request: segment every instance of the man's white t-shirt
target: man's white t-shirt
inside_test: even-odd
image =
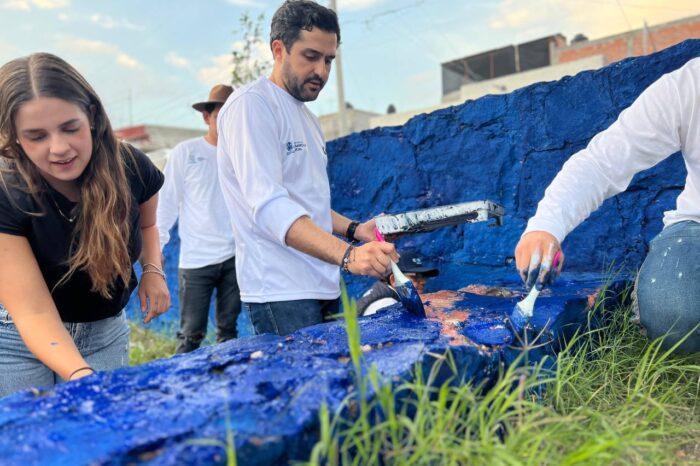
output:
[[[678,197],[676,209],[664,213],[664,226],[687,220],[700,222],[700,57],[687,62],[682,68],[663,76],[647,88],[630,107],[623,111],[611,126],[594,137],[586,148],[573,155],[565,164],[547,189],[544,197],[540,202],[535,216],[530,219],[525,233],[532,231],[547,231],[556,237],[560,242],[608,198],[625,190],[636,173],[655,165],[677,151],[681,150],[688,173],[684,189]]]
[[[264,77],[235,91],[218,113],[219,180],[230,217],[237,248],[236,263],[242,302],[256,303],[306,299],[328,300],[339,297],[339,268],[285,245],[287,229],[300,217],[307,216],[320,228],[332,234],[331,199],[324,139],[317,119],[306,106],[269,80]]]
[[[208,143],[202,136],[179,143],[171,152],[164,170],[165,182],[159,193],[159,199],[157,211],[157,224],[160,236],[161,248],[170,240],[169,231],[179,217],[179,234],[181,242],[179,260],[179,268],[198,268],[223,262],[235,255],[235,246],[228,214],[218,182],[216,146]]]

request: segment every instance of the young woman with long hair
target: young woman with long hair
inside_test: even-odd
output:
[[[123,309],[137,284],[132,264],[140,258],[144,271],[138,291],[146,322],[169,309],[170,300],[162,269],[159,240],[155,219],[158,192],[163,182],[163,176],[144,154],[116,139],[101,101],[87,81],[67,62],[51,54],[38,53],[11,61],[0,67],[0,304],[0,396],[31,386],[49,386],[61,381],[78,379],[99,370],[113,369],[127,364],[129,332]]]

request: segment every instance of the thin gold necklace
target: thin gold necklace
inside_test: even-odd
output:
[[[58,212],[61,216],[62,217],[70,223],[73,224],[76,219],[79,213],[75,213],[72,217],[67,215],[62,211],[54,197],[52,192],[50,190],[49,192],[49,196],[51,199]]]

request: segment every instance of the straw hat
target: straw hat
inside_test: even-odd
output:
[[[213,86],[210,92],[207,101],[199,102],[193,104],[192,107],[196,110],[201,112],[205,111],[207,106],[211,104],[223,104],[227,99],[233,92],[234,90],[231,86],[220,84]]]

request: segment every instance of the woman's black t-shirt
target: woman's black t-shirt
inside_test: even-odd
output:
[[[88,274],[81,270],[76,271],[67,282],[54,289],[56,284],[68,270],[67,261],[69,256],[75,224],[70,222],[68,214],[77,205],[46,184],[47,190],[41,193],[41,207],[31,195],[16,187],[15,180],[8,179],[7,190],[0,186],[0,232],[27,237],[63,322],[90,322],[114,316],[125,306],[137,283],[133,270],[128,286],[119,280],[112,286],[112,299],[106,299],[98,293],[91,291],[92,283]],[[164,176],[141,151],[131,148],[132,156],[124,155],[127,180],[133,200],[130,213],[130,235],[128,246],[131,262],[135,263],[140,255],[142,247],[139,206],[158,192],[163,183]],[[29,214],[43,211],[45,215],[38,216]],[[83,208],[90,209],[89,205]]]

